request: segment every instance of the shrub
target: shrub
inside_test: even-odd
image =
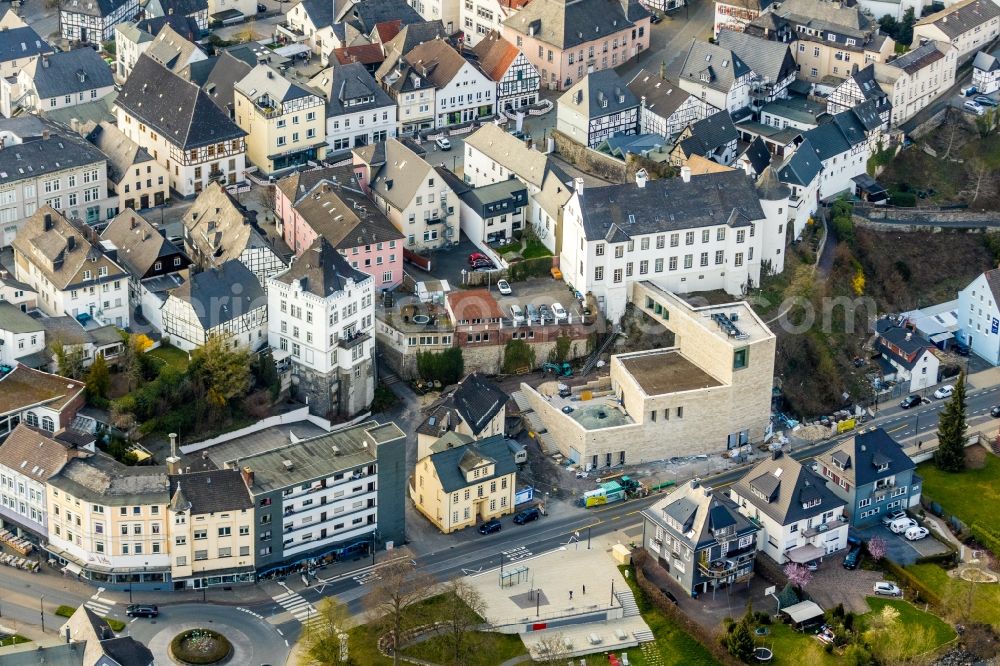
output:
[[[464,360],[461,348],[455,347],[439,352],[417,352],[417,370],[423,380],[428,381],[440,381],[444,387],[458,382],[464,374]]]
[[[916,207],[917,198],[915,194],[906,192],[893,192],[891,195],[891,203],[898,207]]]
[[[229,656],[232,650],[232,645],[224,636],[212,630],[198,628],[185,631],[174,637],[171,641],[169,651],[171,656],[175,659],[185,663],[198,665],[218,663]]]
[[[518,339],[514,339],[507,342],[505,347],[502,368],[503,374],[513,374],[526,368],[530,370],[535,367],[535,353],[533,348],[523,340]]]

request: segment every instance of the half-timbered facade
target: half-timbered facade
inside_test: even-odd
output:
[[[866,102],[872,101],[883,123],[882,130],[888,130],[891,110],[891,102],[888,95],[879,84],[875,76],[875,67],[873,63],[855,72],[834,89],[827,98],[827,111],[831,116],[850,109]]]
[[[666,79],[663,70],[659,75],[641,68],[628,84],[629,90],[640,100],[638,133],[643,134],[655,134],[668,138],[676,136],[688,126],[719,111],[708,103],[682,89],[676,82]]]
[[[540,77],[534,66],[515,45],[502,38],[498,32],[490,32],[472,49],[483,72],[497,84],[496,99],[497,112],[512,111],[537,103],[540,86]]]
[[[571,88],[559,98],[557,105],[557,128],[572,139],[590,148],[595,148],[607,138],[620,135],[632,135],[638,133],[639,101],[614,70],[602,70],[590,74]]]
[[[231,185],[243,180],[246,166],[246,132],[237,125],[194,83],[184,80],[144,54],[140,58],[115,101],[118,126],[125,135],[143,148],[167,168],[171,188],[186,197],[196,195],[212,182],[221,182]]]
[[[139,0],[59,0],[59,20],[61,37],[71,42],[88,43],[100,43],[114,38],[114,27],[120,23],[134,20],[140,9]]]

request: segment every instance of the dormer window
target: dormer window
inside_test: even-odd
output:
[[[882,472],[886,471],[890,468],[888,463],[884,463],[877,466],[877,471]]]
[[[817,506],[821,503],[821,499],[817,498],[802,503],[802,509],[808,509]]]

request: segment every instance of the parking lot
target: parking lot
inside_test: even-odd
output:
[[[919,558],[947,553],[949,549],[931,535],[917,541],[909,541],[901,534],[897,535],[884,525],[878,524],[877,526],[852,530],[852,535],[857,537],[866,542],[877,535],[886,541],[887,551],[886,557],[896,563],[904,566],[914,564]]]
[[[505,315],[510,316],[511,306],[517,304],[523,311],[528,304],[537,308],[544,305],[551,309],[554,303],[559,303],[568,313],[568,323],[578,323],[582,316],[582,308],[580,303],[569,289],[565,283],[549,278],[535,278],[526,281],[510,284],[513,292],[510,296],[499,295],[494,284],[491,290]]]

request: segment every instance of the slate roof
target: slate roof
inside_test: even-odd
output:
[[[334,18],[334,4],[333,0],[303,0],[294,6],[301,6],[310,20],[313,24],[316,30],[332,25]]]
[[[741,169],[727,172],[692,176],[687,184],[681,179],[660,179],[647,182],[643,189],[633,183],[587,188],[581,197],[585,236],[590,241],[608,238],[617,233],[624,233],[627,237],[669,231],[673,231],[725,224],[734,227],[749,226],[753,221],[763,219],[764,215],[753,183]]]
[[[872,63],[867,66],[851,74],[851,76],[861,91],[862,94],[866,100],[876,99],[874,100],[882,99],[887,97],[887,93],[879,86],[875,76],[875,63]]]
[[[0,31],[0,62],[7,62],[13,60],[31,58],[43,54],[54,54],[54,49],[38,35],[35,29],[29,26],[21,26]]]
[[[246,212],[219,183],[213,182],[203,190],[182,219],[185,229],[186,242],[199,254],[207,258],[211,257],[218,265],[230,259],[239,259],[246,248],[271,247],[259,231],[251,224]]]
[[[262,64],[255,67],[242,79],[235,83],[235,89],[255,103],[259,100],[266,99],[275,104],[284,104],[299,99],[316,96],[316,92],[292,82],[271,66]]]
[[[175,31],[171,25],[165,25],[156,36],[153,43],[149,45],[144,53],[171,71],[177,73],[181,73],[189,66],[188,62],[195,53],[202,53],[195,43]]]
[[[152,161],[152,157],[149,153],[121,132],[115,124],[105,121],[98,124],[88,123],[84,128],[83,132],[86,139],[95,145],[108,159],[107,178],[116,183],[121,181],[125,176],[128,170],[138,164]]]
[[[39,324],[35,319],[31,317],[21,310],[19,306],[0,300],[0,330],[9,332],[15,334],[25,334],[44,331],[44,327]]]
[[[646,69],[640,69],[627,85],[630,91],[642,102],[645,97],[645,109],[663,118],[669,118],[691,95],[680,87],[676,81],[672,81]]]
[[[811,142],[806,138],[801,142],[792,155],[785,160],[778,169],[778,174],[781,181],[787,183],[803,187],[808,187],[821,171],[822,165],[820,158]]]
[[[996,56],[985,51],[978,51],[973,61],[973,68],[986,72],[992,72],[1000,69],[1000,61]]]
[[[765,77],[773,84],[783,80],[796,72],[796,64],[788,44],[781,42],[764,39],[744,32],[737,32],[729,30],[721,30],[715,41],[718,45],[733,52],[755,73],[761,77]]]
[[[480,67],[493,81],[500,82],[511,65],[520,53],[519,49],[512,43],[506,40],[495,30],[491,30],[488,34],[483,37],[472,50],[478,60]]]
[[[739,78],[751,72],[750,67],[739,58],[733,51],[714,44],[694,39],[682,58],[680,68],[680,78],[698,83],[718,91],[728,93]]]
[[[517,467],[505,437],[500,434],[479,441],[444,449],[430,456],[437,476],[445,493],[455,492],[468,486],[516,473]],[[474,483],[467,482],[463,468],[472,469],[479,462],[485,460],[494,462],[494,473],[490,476],[480,476]]]
[[[681,141],[681,145],[687,155],[696,154],[705,155],[725,147],[734,141],[738,141],[739,135],[732,121],[730,114],[726,111],[721,111],[695,122],[690,126],[691,135]]]
[[[849,151],[854,146],[866,141],[866,127],[861,123],[852,109],[837,114],[828,122],[811,129],[803,133],[803,137],[809,140],[821,160],[826,160]]]
[[[589,73],[560,96],[557,104],[578,112],[588,119],[593,119],[615,114],[638,106],[639,100],[613,68]]]
[[[59,473],[49,479],[49,484],[83,501],[115,506],[153,504],[166,504],[169,500],[166,466],[126,466],[103,453],[99,452],[85,459],[77,458],[68,462]]]
[[[446,39],[448,35],[440,19],[400,26],[402,27],[393,38],[383,45],[385,60],[392,61],[394,65],[396,59],[421,43],[438,39]]]
[[[40,429],[31,427],[21,421],[0,445],[0,464],[37,481],[44,483],[53,475],[59,472],[70,458],[77,456],[74,448],[54,438],[53,434]]]
[[[364,35],[369,35],[377,24],[398,19],[404,25],[421,23],[425,20],[404,0],[359,0],[351,4],[347,4],[336,17],[337,22],[345,22],[354,25]]]
[[[405,209],[409,204],[431,169],[431,165],[397,139],[389,138],[384,144],[380,142],[380,147],[385,153],[384,163],[372,177],[369,185],[372,191],[400,210]]]
[[[385,107],[394,107],[395,103],[379,85],[362,63],[352,63],[324,69],[309,80],[309,85],[322,93],[326,101],[326,114],[328,118],[356,112]],[[370,102],[354,103],[348,107],[347,102],[363,99],[370,96]]]
[[[733,527],[736,535],[743,535],[755,532],[759,529],[739,513],[736,505],[726,497],[700,485],[697,481],[690,481],[679,486],[667,496],[642,511],[642,515],[667,529],[679,539],[689,544],[695,551],[716,543],[714,532],[718,530]],[[667,522],[666,516],[675,521],[682,527],[679,532]]]
[[[202,87],[209,99],[229,117],[233,115],[234,101],[234,89],[236,82],[241,81],[254,67],[228,51],[223,51],[215,62]]]
[[[190,149],[246,136],[246,132],[237,126],[197,85],[174,74],[144,54],[140,57],[118,96],[115,104],[156,131],[169,142],[183,149]]]
[[[101,641],[100,646],[106,656],[122,665],[147,666],[155,663],[155,658],[151,650],[137,640],[130,636],[123,636]]]
[[[101,240],[112,242],[117,250],[117,261],[125,266],[135,278],[144,278],[159,258],[183,254],[182,250],[174,245],[149,222],[132,209],[126,209],[114,218],[101,233]],[[184,262],[185,268],[188,262]]]
[[[758,195],[762,200],[779,201],[790,197],[790,188],[781,182],[776,171],[773,167],[767,166],[761,171],[756,183]]]
[[[604,41],[611,35],[635,27],[636,23],[651,15],[635,0],[533,0],[504,21],[505,26],[527,36],[534,29],[534,38],[560,49],[568,49],[593,41]]]
[[[839,498],[827,488],[825,479],[794,459],[779,452],[779,457],[766,459],[753,467],[733,485],[732,490],[763,513],[782,525],[787,525],[816,516],[846,505],[845,501]],[[819,504],[806,508],[802,505],[817,500]],[[768,500],[762,499],[754,490],[764,495]]]
[[[231,259],[207,270],[191,275],[185,283],[170,292],[170,296],[191,304],[203,329],[207,331],[245,315],[259,308],[266,307],[266,295],[255,275],[241,262],[235,259]]]
[[[147,7],[147,12],[151,9],[164,16],[169,15],[174,15],[187,17],[200,12],[207,12],[208,8],[208,0],[151,0]]]
[[[851,480],[856,487],[862,487],[873,483],[882,478],[892,476],[915,468],[915,464],[903,451],[901,447],[882,427],[870,431],[857,434],[826,453],[818,456],[819,460],[836,470],[838,474]],[[874,462],[875,455],[889,462],[888,470],[879,472]],[[848,469],[843,469],[832,463],[839,460],[846,463]]]
[[[916,48],[895,59],[884,64],[900,69],[911,75],[932,64],[945,58],[945,54],[938,47],[936,43],[932,41]],[[992,6],[992,2],[988,3]]]
[[[754,172],[759,175],[771,164],[772,156],[763,140],[759,137],[755,137],[746,148],[740,157],[748,160]]]
[[[193,17],[175,13],[162,16],[146,18],[137,23],[136,27],[151,35],[158,35],[163,28],[168,25],[182,38],[194,42],[201,38],[202,31]]]
[[[477,373],[472,373],[464,378],[455,389],[451,396],[455,407],[463,419],[469,426],[474,434],[478,434],[505,406],[509,397],[497,384]]]
[[[1000,269],[991,269],[983,273],[984,278],[992,294],[995,303],[1000,303]]]
[[[453,185],[453,188],[462,200],[477,214],[483,218],[492,217],[503,214],[511,214],[518,208],[526,206],[528,202],[526,186],[519,180],[514,177],[503,181],[475,188],[470,188],[464,192],[459,192]],[[443,172],[450,173],[445,169],[438,169],[439,173]],[[494,206],[490,210],[488,206]]]
[[[30,115],[7,119],[0,119],[0,132],[9,132],[21,139],[21,143],[9,144],[0,150],[0,186],[28,178],[38,178],[50,173],[102,163],[106,158],[98,149],[78,135],[54,123]],[[43,137],[47,130],[48,138]]]
[[[330,243],[326,238],[320,236],[291,264],[290,268],[272,279],[285,284],[300,282],[304,291],[325,298],[345,290],[350,282],[358,284],[370,279],[368,275],[353,268]]]
[[[849,6],[824,0],[784,0],[778,8],[769,13],[778,18],[813,29],[861,39],[857,44],[859,48],[865,45],[864,38],[872,32],[878,33],[877,22],[867,16],[860,6]],[[800,38],[809,38],[808,33],[800,33]],[[843,46],[843,42],[838,39],[838,46]]]
[[[943,32],[948,38],[953,39],[982,25],[994,18],[1000,16],[1000,6],[989,0],[963,0],[931,15],[922,18],[915,23],[914,28],[926,25],[933,25]]]
[[[108,17],[129,3],[129,0],[59,0],[59,10],[74,14],[81,14],[98,17]]]
[[[881,319],[876,322],[876,331],[879,337],[876,343],[877,350],[904,366],[911,369],[915,366],[921,355],[920,353],[928,349],[928,343],[924,340],[911,329],[897,325],[894,321],[887,319]],[[903,356],[889,348],[886,342],[902,352]],[[913,361],[909,361],[909,356],[916,354]]]
[[[218,469],[220,470],[199,471],[169,476],[170,494],[172,501],[180,490],[188,506],[187,510],[193,515],[217,513],[253,509],[254,505],[253,500],[243,480],[241,472],[237,469]]]
[[[114,81],[110,67],[91,47],[82,48],[45,55],[32,61],[25,69],[30,78],[39,98],[46,98],[58,97],[96,89],[113,87]]]

